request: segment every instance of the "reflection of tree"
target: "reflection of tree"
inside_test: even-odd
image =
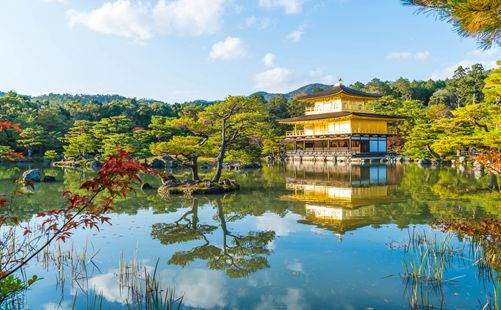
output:
[[[191,209],[185,213],[176,221],[172,223],[162,223],[154,224],[152,228],[152,236],[157,239],[163,244],[172,244],[182,242],[204,239],[206,244],[210,243],[205,235],[213,232],[218,227],[211,225],[203,225],[199,223],[198,212],[199,204],[197,199],[194,199]],[[191,220],[189,217],[191,214]]]
[[[153,224],[152,236],[157,239],[163,244],[170,244],[203,239],[204,243],[187,251],[179,251],[173,254],[169,262],[176,265],[185,266],[196,259],[207,260],[208,267],[215,270],[224,270],[228,276],[236,278],[245,277],[261,269],[268,267],[268,261],[266,256],[271,252],[267,246],[274,238],[275,234],[273,231],[250,231],[246,235],[234,233],[227,226],[228,219],[220,199],[216,199],[214,203],[217,209],[217,217],[222,233],[222,245],[216,245],[212,243],[207,236],[217,229],[217,226],[199,224],[198,219],[198,202],[194,201],[193,205],[191,210],[182,215],[180,219],[172,223]],[[239,218],[244,215],[231,214],[235,218]],[[187,218],[192,215],[191,219]]]

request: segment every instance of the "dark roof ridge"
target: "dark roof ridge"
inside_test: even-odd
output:
[[[382,97],[382,95],[369,93],[353,89],[348,87],[341,84],[342,85],[337,85],[325,90],[321,91],[315,93],[310,95],[300,96],[297,97],[298,100],[316,98],[320,97],[336,95],[342,92],[346,93],[350,95],[359,96],[365,97],[378,98]]]

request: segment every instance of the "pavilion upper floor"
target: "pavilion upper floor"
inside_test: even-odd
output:
[[[400,120],[403,117],[354,112],[337,112],[321,114],[308,115],[292,118],[279,120],[280,123],[293,125],[293,130],[287,131],[286,134],[287,137],[322,136],[348,134],[369,134],[390,135],[395,134],[394,130],[388,125],[393,122]]]

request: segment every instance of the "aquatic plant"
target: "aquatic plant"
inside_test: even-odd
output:
[[[123,254],[120,257],[119,268],[117,278],[120,290],[125,295],[125,302],[127,309],[163,310],[181,309],[183,297],[176,298],[174,289],[162,288],[158,274],[158,259],[153,269],[141,265],[135,257],[130,264],[125,262]]]
[[[452,235],[447,233],[443,238],[438,239],[436,234],[432,235],[428,234],[424,231],[418,234],[414,228],[412,231],[409,231],[409,239],[403,258],[403,274],[404,278],[410,278],[417,280],[438,283],[442,282],[445,269],[450,263],[451,258],[457,256],[460,250],[455,248],[451,245]]]
[[[483,255],[477,256],[491,265],[497,270],[501,270],[501,219],[493,218],[486,218],[481,220],[473,219],[436,220],[434,226],[446,232],[455,233],[463,237],[469,238],[473,244],[477,245],[477,253],[479,249]]]

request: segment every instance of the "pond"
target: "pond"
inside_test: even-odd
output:
[[[24,271],[29,275],[36,274],[43,278],[15,302],[19,307],[33,309],[98,309],[121,309],[134,302],[130,294],[133,269],[139,276],[145,271],[154,276],[164,289],[170,289],[175,298],[182,297],[182,309],[403,309],[420,306],[430,306],[454,309],[473,309],[488,304],[493,308],[499,284],[499,273],[488,265],[477,262],[478,248],[467,239],[459,239],[431,227],[435,220],[501,218],[501,196],[487,190],[490,178],[467,169],[427,167],[412,165],[340,165],[317,163],[291,164],[233,174],[242,186],[241,192],[223,196],[161,199],[155,192],[135,192],[125,200],[119,201],[111,216],[111,225],[103,225],[100,230],[80,230],[66,243],[54,246]],[[63,190],[76,191],[83,180],[92,176],[91,172],[46,168],[44,172],[56,176],[58,182],[37,184],[34,192],[20,197],[13,212],[25,221],[35,218],[36,213],[64,204]],[[429,262],[423,273],[435,272],[438,263],[441,281],[409,278],[413,262],[428,260],[419,251],[424,248],[435,261]],[[0,167],[0,193],[11,189],[12,168]]]

